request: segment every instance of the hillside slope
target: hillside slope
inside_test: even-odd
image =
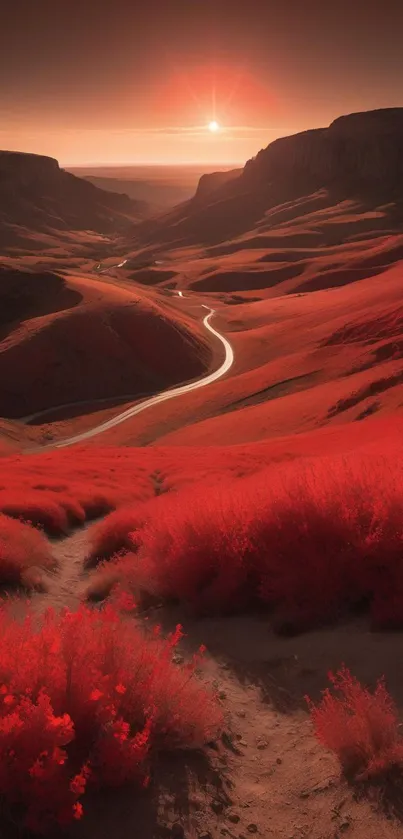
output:
[[[390,415],[403,408],[401,388],[403,381],[403,327],[401,297],[403,268],[399,264],[380,268],[378,275],[317,292],[285,295],[227,306],[220,301],[210,303],[216,308],[214,325],[233,345],[235,360],[229,374],[206,389],[192,393],[133,418],[123,426],[104,432],[104,445],[140,445],[209,446],[260,441],[318,431],[328,426],[353,424],[360,428],[369,417]],[[200,296],[191,294],[183,298],[183,307],[191,306]]]
[[[104,191],[90,183],[61,169],[57,161],[49,157],[8,151],[0,151],[0,245],[3,251],[13,246],[26,245],[35,233],[54,234],[62,239],[66,231],[94,231],[105,234],[126,230],[145,213],[143,204],[132,200],[126,195]]]
[[[4,283],[1,299],[4,312],[9,311],[9,323],[3,322],[3,338],[0,342],[0,400],[2,416],[9,419],[23,417],[52,407],[74,402],[128,396],[133,397],[152,393],[203,374],[210,364],[210,350],[200,324],[182,313],[177,313],[168,303],[160,303],[140,293],[82,277],[60,277],[50,274],[31,274],[29,281],[27,272],[8,271],[10,292],[7,300]],[[20,287],[22,303],[17,319],[13,306]],[[34,291],[35,306],[29,294],[30,285]]]

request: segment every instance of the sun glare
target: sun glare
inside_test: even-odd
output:
[[[209,122],[208,126],[208,130],[212,133],[216,133],[218,132],[220,127],[216,120],[212,120],[214,121]]]

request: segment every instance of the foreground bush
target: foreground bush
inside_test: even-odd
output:
[[[263,604],[275,615],[278,626],[292,630],[305,629],[333,619],[351,608],[369,606],[376,627],[403,626],[403,465],[399,458],[367,461],[351,456],[345,459],[324,458],[305,465],[301,462],[285,469],[270,469],[251,479],[233,481],[214,489],[162,496],[158,509],[147,505],[147,516],[138,524],[133,538],[134,552],[113,566],[115,577],[122,568],[122,580],[160,599],[182,601],[203,612],[226,612]],[[105,530],[98,547],[107,546],[112,530],[105,521]],[[99,573],[105,578],[105,568]]]
[[[0,514],[0,586],[4,587],[17,586],[36,587],[40,585],[40,569],[52,570],[56,564],[50,550],[50,546],[46,538],[39,532],[29,525]]]
[[[55,822],[62,824],[83,814],[82,800],[88,786],[115,786],[129,782],[147,785],[153,756],[158,749],[201,746],[216,735],[220,724],[220,713],[212,696],[193,677],[198,657],[181,669],[172,663],[172,651],[182,635],[180,626],[166,641],[160,640],[158,630],[146,637],[130,618],[110,606],[100,612],[82,608],[75,612],[64,611],[60,616],[50,610],[39,620],[29,616],[20,624],[5,609],[0,612],[0,794],[9,811],[31,829],[44,831]]]
[[[399,734],[398,712],[382,681],[378,682],[375,690],[372,694],[358,682],[345,667],[335,675],[329,673],[329,678],[337,695],[333,695],[328,688],[324,691],[322,701],[316,706],[308,699],[316,736],[321,744],[335,753],[346,776],[359,780],[365,780],[380,775],[397,766],[403,767],[403,741]]]

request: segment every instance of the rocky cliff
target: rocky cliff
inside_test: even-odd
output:
[[[196,193],[194,197],[195,202],[202,201],[211,196],[214,192],[235,179],[242,173],[242,169],[234,169],[236,170],[224,171],[220,171],[202,175],[199,181]]]
[[[381,186],[388,190],[403,184],[403,107],[348,115],[338,118],[326,129],[318,129],[276,140],[246,164],[241,179],[249,184],[275,182],[291,179],[306,183],[312,189],[334,185],[354,188],[368,188]]]

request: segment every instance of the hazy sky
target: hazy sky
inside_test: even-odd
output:
[[[328,124],[340,114],[360,110],[403,105],[403,0],[254,0],[40,0],[10,0],[5,3],[0,22],[0,147],[56,156],[62,164],[98,163],[241,163],[278,136]],[[205,126],[214,119],[223,127],[214,135]]]

